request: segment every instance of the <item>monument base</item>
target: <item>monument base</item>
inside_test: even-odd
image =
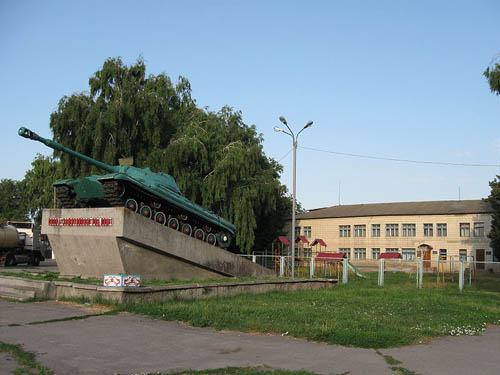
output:
[[[76,277],[101,279],[106,274],[140,275],[142,280],[173,280],[214,279],[228,277],[273,277],[274,272],[239,256],[217,247],[201,241],[148,219],[123,207],[107,208],[44,209],[42,217],[42,233],[48,236],[61,275]]]

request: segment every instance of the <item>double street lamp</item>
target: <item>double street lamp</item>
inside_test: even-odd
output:
[[[274,129],[275,131],[284,133],[292,137],[293,143],[293,203],[292,214],[291,235],[290,233],[291,241],[291,271],[292,279],[296,278],[295,277],[295,226],[296,204],[296,161],[297,139],[301,132],[312,125],[314,121],[308,121],[300,131],[295,135],[288,125],[286,120],[283,116],[279,116],[279,120],[285,125],[289,132],[286,131],[282,128],[275,126]]]

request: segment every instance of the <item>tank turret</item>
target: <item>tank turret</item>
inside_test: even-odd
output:
[[[166,225],[173,229],[182,231],[186,235],[193,236],[199,240],[225,248],[229,246],[236,230],[235,226],[214,213],[190,201],[182,195],[173,177],[163,172],[155,173],[148,168],[143,169],[127,165],[111,166],[70,149],[54,141],[41,137],[29,129],[21,127],[18,134],[23,137],[38,141],[53,149],[63,152],[87,162],[109,173],[98,176],[94,175],[75,180],[59,180],[54,183],[60,201],[68,207],[74,207],[78,205],[93,207],[113,206],[124,206],[162,225]]]

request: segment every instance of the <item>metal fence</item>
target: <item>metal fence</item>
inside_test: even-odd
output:
[[[455,286],[462,290],[468,286],[487,285],[493,291],[500,291],[500,262],[482,262],[471,259],[463,259],[431,260],[427,261],[419,260],[388,259],[370,260],[317,260],[313,257],[295,257],[295,278],[331,278],[336,279],[340,282],[348,282],[351,277],[366,277],[377,281],[380,286],[401,282],[401,276],[397,277],[393,274],[407,274],[406,278],[420,288],[451,285]],[[275,271],[277,277],[291,277],[291,257],[286,256],[259,255],[241,255],[253,262]]]

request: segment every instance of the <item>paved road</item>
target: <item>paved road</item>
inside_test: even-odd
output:
[[[196,370],[232,366],[242,367],[267,365],[276,368],[295,370],[303,369],[324,374],[340,373],[384,375],[395,374],[385,360],[373,350],[314,343],[278,336],[219,332],[214,330],[188,327],[176,322],[168,322],[131,314],[97,316],[81,320],[69,320],[33,325],[25,325],[30,322],[65,318],[99,312],[88,307],[53,302],[27,303],[0,301],[0,341],[11,344],[21,344],[25,350],[36,353],[37,361],[54,371],[56,375],[77,374],[132,374],[159,371],[168,371],[191,368]],[[500,373],[500,362],[497,351],[500,344],[500,327],[490,327],[483,336],[439,339],[429,343],[380,351],[403,362],[400,366],[421,374],[480,374],[484,375]],[[0,374],[6,374],[13,369],[11,361],[0,352]],[[7,326],[14,323],[20,326]]]

